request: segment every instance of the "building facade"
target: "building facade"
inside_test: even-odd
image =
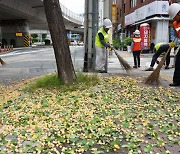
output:
[[[123,27],[125,31],[125,35],[129,37],[132,37],[133,33],[136,29],[139,29],[141,33],[141,37],[144,37],[144,42],[145,48],[149,48],[150,44],[153,43],[155,44],[159,42],[168,42],[173,40],[173,29],[171,25],[172,23],[169,18],[168,12],[169,4],[170,0],[118,0],[116,5],[117,7],[117,20],[118,22],[116,31],[120,32],[124,31],[122,29]],[[170,2],[180,2],[179,0],[173,0]]]

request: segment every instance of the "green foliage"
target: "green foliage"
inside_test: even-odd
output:
[[[39,40],[37,38],[33,38],[32,40],[33,44],[34,42],[38,42]]]
[[[132,38],[126,37],[125,36],[124,40],[123,40],[126,46],[130,46],[132,42]]]
[[[97,76],[95,75],[90,75],[80,74],[82,73],[77,74],[77,83],[76,83],[72,85],[63,85],[63,84],[56,73],[54,73],[52,74],[43,76],[39,78],[33,83],[30,84],[32,85],[28,85],[24,90],[26,91],[33,92],[40,88],[47,89],[52,89],[57,88],[63,91],[72,91],[80,89],[84,89],[88,88],[97,84],[99,80]]]
[[[125,48],[126,46],[125,42],[123,40],[120,44],[121,49],[122,48]]]
[[[116,49],[122,48],[126,48],[126,47],[131,45],[132,41],[132,39],[128,37],[125,37],[121,42],[118,36],[116,36],[113,41],[113,47]]]
[[[47,34],[42,34],[42,41],[44,42],[47,36]]]
[[[31,34],[31,37],[36,38],[38,37],[38,34]]]
[[[118,36],[116,36],[113,40],[113,46],[115,49],[119,49],[120,47],[120,40]]]

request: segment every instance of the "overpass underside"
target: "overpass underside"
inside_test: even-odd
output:
[[[29,31],[33,29],[46,30],[48,30],[48,26],[44,10],[43,4],[41,0],[0,0],[0,40],[3,44],[4,45],[14,45],[14,47],[30,46],[30,38]],[[83,26],[72,21],[68,19],[68,17],[64,16],[64,21],[67,31],[72,31],[83,34],[83,29],[79,27]]]

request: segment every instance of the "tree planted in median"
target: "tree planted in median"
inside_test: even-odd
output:
[[[65,26],[63,21],[62,10],[61,11],[59,0],[43,0],[45,11],[48,24],[51,35],[56,61],[58,73],[58,77],[61,79],[64,84],[71,84],[76,82],[76,76],[72,62],[72,61],[66,35],[66,31]]]

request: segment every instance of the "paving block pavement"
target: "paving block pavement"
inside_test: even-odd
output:
[[[152,71],[145,71],[150,65],[151,60],[153,55],[152,53],[146,54],[141,54],[141,67],[136,69],[133,68],[128,74],[124,69],[123,71],[123,69],[119,62],[118,58],[116,57],[115,53],[112,53],[108,58],[108,73],[111,74],[128,76],[137,77],[146,77],[152,73]],[[172,83],[173,76],[174,70],[174,68],[172,68],[165,70],[164,66],[163,66],[160,73],[160,80],[161,84],[166,85],[164,86],[169,86],[170,83]],[[124,58],[130,65],[131,66],[133,67],[134,63],[133,57],[132,53],[125,51],[118,51],[118,54]],[[171,59],[170,67],[173,65],[174,59],[172,56]],[[154,68],[158,67],[157,66],[157,64],[155,64]],[[160,61],[160,58],[159,59]]]

